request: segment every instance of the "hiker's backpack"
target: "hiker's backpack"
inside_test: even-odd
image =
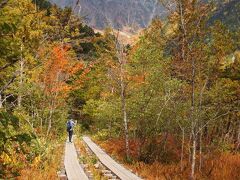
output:
[[[67,124],[67,131],[70,131],[72,129],[72,125],[71,121],[68,121]]]

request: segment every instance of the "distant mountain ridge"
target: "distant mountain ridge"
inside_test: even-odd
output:
[[[158,0],[49,0],[53,3],[55,3],[61,7],[72,7],[76,13],[83,17],[88,25],[94,28],[99,29],[103,29],[108,26],[110,26],[116,29],[121,29],[125,28],[134,29],[134,30],[143,28],[147,27],[153,18],[157,16],[161,17],[165,17],[166,13],[164,9],[158,2]]]
[[[137,32],[137,30],[147,27],[150,23],[154,17],[158,16],[162,19],[166,17],[167,13],[163,6],[158,3],[159,0],[48,0],[52,3],[54,3],[61,7],[71,7],[75,12],[81,16],[88,25],[95,29],[101,30],[109,26],[115,29],[119,29],[126,32]],[[235,30],[240,28],[240,0],[214,0],[218,7],[213,13],[209,21],[209,25],[213,24],[216,20],[220,20],[224,24],[228,26],[230,30]],[[209,0],[203,0],[203,2],[209,2]]]
[[[240,29],[240,0],[229,0],[229,1],[223,4],[217,9],[216,10],[213,14],[213,15],[210,19],[210,24],[212,24],[217,20],[221,21],[221,22],[227,26],[228,26],[229,29],[234,30]]]

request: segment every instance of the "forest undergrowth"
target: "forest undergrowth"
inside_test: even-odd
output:
[[[38,156],[35,158],[31,164],[26,164],[26,166],[20,172],[21,175],[16,179],[21,180],[44,180],[42,179],[50,180],[54,180],[59,178],[57,172],[61,171],[61,167],[62,161],[64,154],[64,144],[63,142],[59,142],[55,143],[51,142],[51,144],[47,149],[45,153],[44,157]]]
[[[147,163],[143,161],[139,161],[137,155],[137,144],[135,140],[130,141],[130,153],[132,158],[132,162],[126,162],[126,155],[124,149],[124,139],[117,139],[113,138],[106,141],[97,140],[97,143],[108,153],[117,160],[124,164],[127,167],[132,170],[145,179],[150,180],[185,179],[189,179],[189,174],[191,170],[189,167],[189,154],[186,148],[186,153],[184,156],[183,164],[183,168],[181,171],[180,158],[180,153],[176,147],[176,143],[172,141],[168,141],[166,148],[169,148],[168,152],[163,156],[161,160],[156,160],[150,163]],[[196,179],[229,180],[236,180],[240,178],[240,157],[238,153],[224,152],[216,152],[212,151],[208,154],[204,154],[203,159],[202,168],[196,171]],[[165,163],[161,162],[161,161],[165,161]]]

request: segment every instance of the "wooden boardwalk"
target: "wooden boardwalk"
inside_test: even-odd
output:
[[[97,145],[88,137],[84,135],[83,140],[88,146],[92,151],[98,158],[101,162],[103,164],[119,178],[123,180],[138,180],[142,179],[140,178],[125,168],[114,160],[108,155]]]
[[[83,169],[80,165],[77,157],[77,153],[75,147],[73,143],[66,142],[65,149],[65,153],[64,164],[68,180],[88,180],[88,178]]]

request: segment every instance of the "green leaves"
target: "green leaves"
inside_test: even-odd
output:
[[[15,141],[19,143],[21,146],[24,142],[28,145],[30,145],[30,143],[33,138],[34,137],[27,133],[21,133],[23,134],[18,134],[12,137],[11,136],[11,141]]]
[[[1,111],[0,114],[0,131],[1,137],[0,135],[1,143],[0,148],[2,151],[6,151],[8,150],[4,148],[6,148],[8,144],[16,143],[20,145],[24,144],[22,143],[30,144],[31,140],[34,138],[36,138],[30,133],[24,132],[24,126],[19,123],[19,119],[15,116],[8,112]]]
[[[0,36],[4,34],[8,34],[10,32],[14,33],[15,31],[16,33],[17,28],[15,24],[10,24],[5,22],[2,24],[0,24],[1,33],[3,34],[0,34]]]
[[[7,167],[13,167],[17,168],[22,163],[21,161],[17,162],[14,159],[18,157],[28,153],[28,148],[25,146],[30,146],[32,142],[32,140],[36,138],[33,134],[33,133],[29,132],[24,128],[24,124],[20,124],[19,119],[10,112],[2,111],[1,109],[0,114],[0,162],[3,162],[3,166],[1,167],[0,174],[0,178],[5,177],[5,174],[11,174],[11,171],[8,170]],[[13,173],[16,173],[17,171],[12,170]]]
[[[17,117],[11,115],[10,113],[6,112],[0,112],[0,116],[1,122],[0,122],[3,128],[3,129],[7,129],[8,126],[14,126],[12,127],[16,129],[19,128],[19,121]]]

